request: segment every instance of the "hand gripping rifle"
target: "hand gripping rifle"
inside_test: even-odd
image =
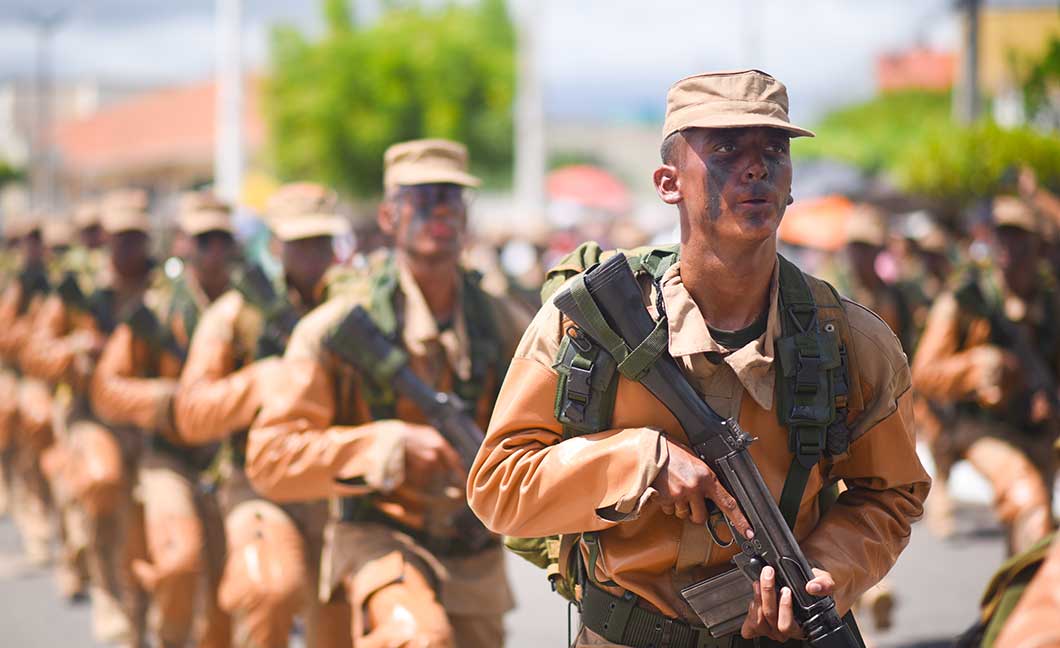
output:
[[[466,468],[471,468],[485,435],[467,412],[468,408],[456,395],[434,390],[416,375],[409,366],[407,355],[387,338],[364,308],[357,305],[351,310],[325,342],[325,346],[339,358],[360,371],[362,375],[378,384],[382,388],[390,387],[413,402],[430,423],[457,452]],[[473,552],[494,543],[494,537],[482,524],[465,503],[454,521],[460,541]]]
[[[715,637],[739,630],[751,596],[751,582],[757,581],[765,565],[774,567],[779,586],[788,586],[792,592],[794,613],[810,645],[820,648],[857,648],[861,645],[841,619],[831,597],[809,595],[805,588],[814,575],[747,449],[754,439],[739,427],[735,419],[722,419],[693,389],[672,357],[666,351],[666,320],[654,321],[644,306],[641,289],[624,255],[618,254],[602,264],[591,268],[555,297],[555,305],[584,333],[609,352],[620,365],[629,357],[639,367],[639,382],[669,409],[682,426],[695,453],[715,472],[727,490],[736,500],[754,532],[753,540],[743,539],[728,519],[724,520],[741,551],[732,559],[737,568],[682,589],[682,595]],[[715,513],[707,526],[715,541],[724,547],[715,528],[719,514]]]

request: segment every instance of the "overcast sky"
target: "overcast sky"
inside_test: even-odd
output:
[[[672,81],[688,74],[708,70],[761,67],[789,85],[793,118],[810,122],[827,109],[872,95],[874,61],[879,53],[920,43],[948,47],[954,45],[959,35],[950,0],[745,0],[736,3],[713,0],[525,0],[525,6],[538,6],[539,61],[545,86],[546,109],[551,117],[626,119],[661,114],[665,90]],[[212,0],[0,0],[0,77],[29,77],[34,66],[34,40],[24,16],[65,9],[66,24],[55,35],[55,70],[64,78],[92,77],[112,81],[153,84],[196,80],[211,75],[214,45]],[[296,23],[311,33],[320,31],[319,0],[244,0],[247,66],[260,68],[267,60],[268,31],[275,22]],[[376,0],[357,0],[360,15],[370,18],[378,13]]]

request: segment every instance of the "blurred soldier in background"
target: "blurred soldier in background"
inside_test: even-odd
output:
[[[40,454],[51,442],[51,401],[48,387],[38,379],[25,375],[18,357],[33,329],[33,321],[50,289],[40,215],[21,216],[13,235],[19,239],[20,260],[17,274],[5,289],[0,299],[0,356],[18,375],[11,443],[12,490],[11,495],[12,514],[20,535],[27,560],[34,565],[43,565],[50,561],[52,532],[50,521],[51,494],[45,478],[40,469]]]
[[[98,210],[86,204],[76,214],[82,240],[89,245],[98,244],[100,226],[108,233],[110,247],[106,267],[99,269],[98,255],[90,251],[76,252],[79,256],[56,291],[48,297],[34,323],[33,334],[20,355],[24,369],[54,386],[59,396],[58,443],[44,461],[53,483],[62,483],[60,504],[69,563],[82,562],[89,578],[92,607],[93,634],[98,641],[137,646],[142,642],[142,602],[135,592],[128,569],[129,556],[140,551],[143,542],[140,518],[131,498],[136,461],[141,446],[139,435],[100,426],[90,407],[88,391],[98,355],[109,333],[139,304],[150,280],[150,263],[147,250],[146,196],[137,191],[118,191],[108,195]]]
[[[320,585],[321,600],[344,599],[352,614],[352,637],[356,646],[500,646],[504,640],[502,615],[513,606],[499,541],[489,538],[484,548],[469,549],[469,538],[459,536],[452,518],[465,507],[466,470],[455,450],[405,395],[395,393],[385,378],[360,372],[347,364],[325,346],[339,324],[355,305],[363,305],[377,325],[407,354],[411,369],[426,383],[439,391],[455,391],[472,409],[478,424],[485,427],[501,380],[528,316],[509,299],[492,296],[481,289],[476,274],[459,266],[467,226],[466,189],[480,183],[467,172],[467,153],[463,145],[443,140],[420,140],[393,145],[385,154],[385,199],[379,210],[379,225],[394,241],[395,253],[363,281],[327,302],[300,322],[284,355],[283,368],[267,386],[269,396],[250,434],[247,469],[254,486],[267,496],[285,502],[335,497],[340,517],[328,526]]]
[[[912,316],[906,297],[895,285],[886,282],[878,273],[876,267],[877,260],[887,244],[888,229],[885,215],[882,210],[872,205],[862,203],[856,207],[847,224],[846,239],[840,273],[836,286],[840,293],[867,307],[879,316],[899,338],[907,354],[911,353],[912,337]]]
[[[211,560],[219,566],[222,560],[221,522],[204,525],[203,519],[217,516],[216,507],[201,493],[199,476],[213,464],[216,447],[189,448],[172,443],[172,402],[187,343],[202,310],[227,289],[234,244],[229,208],[207,194],[190,194],[183,198],[178,219],[181,230],[195,242],[184,272],[169,286],[152,272],[147,254],[146,214],[140,211],[121,228],[109,228],[115,247],[133,250],[128,261],[140,268],[145,282],[138,300],[132,301],[103,348],[91,384],[92,407],[101,419],[130,436],[132,442],[144,448],[138,462],[136,507],[143,507],[146,556],[131,563],[136,580],[153,601],[152,633],[163,647],[184,647],[192,637],[206,646],[228,646],[228,620],[218,608],[213,587],[207,588],[202,629],[197,629],[194,616],[199,582]],[[217,531],[214,537],[208,537],[207,526]]]
[[[1050,448],[1056,436],[1056,371],[1060,364],[1060,331],[1055,327],[1060,310],[1054,278],[1041,270],[1041,223],[1031,207],[1016,197],[998,197],[994,206],[996,267],[970,270],[954,290],[940,296],[931,310],[913,365],[914,385],[924,398],[955,408],[956,424],[950,432],[955,446],[994,487],[996,512],[1007,529],[1009,553],[1023,552],[1053,529],[1050,507],[1055,462]]]
[[[18,382],[17,374],[0,353],[0,515],[11,509],[11,492],[14,455],[14,446],[13,442],[16,426]],[[20,223],[16,217],[9,215],[3,221],[3,239],[0,245],[0,294],[6,293],[8,287],[18,274]]]
[[[327,272],[334,260],[333,237],[345,232],[345,223],[336,211],[337,201],[334,192],[317,185],[302,183],[282,187],[268,204],[268,222],[273,233],[282,243],[283,278],[275,286],[259,268],[247,268],[236,287],[219,298],[202,314],[191,343],[175,401],[176,436],[181,444],[198,445],[225,442],[228,448],[220,467],[219,502],[223,513],[227,555],[219,592],[220,605],[233,616],[235,645],[241,648],[281,648],[287,645],[295,614],[305,613],[308,648],[350,646],[349,613],[341,603],[320,603],[317,596],[320,556],[327,511],[326,501],[276,505],[255,494],[245,475],[246,433],[266,398],[264,374],[275,370],[295,322],[324,299]]]

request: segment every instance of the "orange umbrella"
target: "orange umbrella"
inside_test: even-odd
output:
[[[549,198],[554,201],[568,201],[586,207],[619,214],[627,213],[631,207],[630,195],[624,184],[608,172],[590,165],[573,165],[560,168],[550,173],[547,179],[547,189]]]
[[[853,210],[854,204],[845,197],[838,195],[830,195],[796,202],[787,208],[779,229],[779,239],[787,244],[803,246],[826,251],[836,251],[844,245],[848,220]]]

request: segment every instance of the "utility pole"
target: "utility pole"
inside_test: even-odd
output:
[[[979,18],[981,0],[958,0],[958,6],[962,13],[962,22],[964,45],[964,55],[962,61],[962,73],[960,83],[956,86],[953,104],[953,114],[955,121],[962,123],[973,123],[979,116]]]
[[[214,190],[218,197],[234,205],[240,199],[243,171],[243,141],[242,126],[243,104],[243,85],[241,39],[241,11],[242,0],[216,0],[216,62],[215,79],[216,91],[215,124]]]
[[[56,194],[56,162],[53,147],[53,129],[54,85],[51,54],[52,37],[66,20],[66,9],[45,12],[26,9],[22,12],[23,18],[34,30],[36,43],[36,61],[33,88],[35,112],[31,140],[30,171],[31,203],[34,208],[46,208],[54,206]]]
[[[514,181],[516,198],[521,217],[539,220],[544,219],[545,201],[545,125],[542,87],[537,56],[537,38],[540,23],[546,0],[530,0],[518,3],[514,13],[517,37],[517,68],[515,110],[515,176]]]

